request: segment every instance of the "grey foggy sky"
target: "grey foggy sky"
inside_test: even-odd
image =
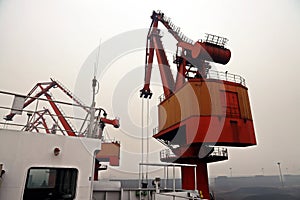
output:
[[[210,175],[215,176],[229,174],[229,168],[233,168],[233,175],[253,175],[260,174],[263,167],[265,174],[277,174],[277,162],[281,161],[284,173],[288,167],[289,173],[300,174],[300,133],[299,129],[300,93],[299,89],[300,59],[299,51],[300,43],[300,4],[298,0],[258,1],[186,1],[182,3],[171,1],[118,1],[44,0],[0,0],[0,89],[25,94],[39,81],[46,81],[53,77],[61,81],[71,89],[75,87],[76,78],[83,64],[92,51],[99,45],[100,38],[104,42],[114,36],[126,31],[149,27],[152,10],[161,9],[189,37],[195,40],[203,37],[204,33],[211,33],[229,38],[228,48],[232,51],[232,59],[224,69],[244,77],[248,86],[258,145],[254,147],[243,149],[229,149],[229,161],[210,165]],[[130,69],[131,61],[124,58],[117,62],[123,69],[115,73],[126,73],[126,69]],[[112,78],[101,84],[118,84],[118,78]],[[134,62],[143,64],[144,58],[141,52],[142,57]],[[109,103],[101,106],[111,109]],[[132,147],[123,143],[123,149]],[[141,81],[145,74],[140,74]]]

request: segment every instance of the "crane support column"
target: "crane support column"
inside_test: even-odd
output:
[[[195,163],[191,161],[192,162],[187,162],[188,164],[192,163],[197,165],[196,171],[197,177],[197,190],[202,194],[204,199],[209,199],[210,195],[209,194],[208,172],[207,167],[207,163],[200,161],[198,161]],[[194,177],[194,169],[190,167],[183,167],[181,168],[182,184],[182,189],[190,190],[194,190],[195,188],[195,184],[193,179],[192,181],[192,177]]]

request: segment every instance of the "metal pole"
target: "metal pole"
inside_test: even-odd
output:
[[[94,175],[96,169],[95,168],[96,157],[96,153],[94,153],[93,157],[93,161],[92,166],[90,178],[90,189],[89,187],[90,193],[90,200],[94,199],[93,198],[93,189]]]
[[[168,174],[169,168],[167,165],[167,169],[166,173],[167,177],[167,181],[168,181],[169,177],[169,172]],[[167,184],[168,184],[169,183],[167,183]],[[167,185],[167,187],[168,187],[168,186]]]
[[[164,183],[164,189],[167,189],[167,181],[166,170],[166,166],[164,166],[164,180],[165,178]]]
[[[175,186],[176,188],[175,183],[175,166],[173,166],[173,190],[175,193]]]
[[[139,164],[139,190],[141,187],[141,164]]]
[[[281,169],[280,163],[281,164],[280,162],[277,163],[279,168],[280,180],[282,185],[282,189],[284,186],[283,179]]]
[[[197,178],[196,165],[194,168],[194,176],[195,188],[195,192],[197,189]]]
[[[140,163],[139,166],[139,200],[141,200],[141,193],[142,195],[141,190],[141,167],[142,167]]]
[[[97,82],[95,75],[92,81],[92,90],[93,88],[92,97],[92,104],[90,110],[90,121],[88,131],[88,137],[91,138],[95,137],[94,133],[93,132],[94,127],[95,113],[95,107],[96,103],[95,102],[95,98],[96,90],[95,90]]]

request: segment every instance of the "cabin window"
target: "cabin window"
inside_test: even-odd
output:
[[[78,170],[73,168],[30,168],[28,171],[25,189],[23,197],[23,200],[46,199],[66,199],[71,200],[75,198],[76,190],[76,185],[78,173]]]

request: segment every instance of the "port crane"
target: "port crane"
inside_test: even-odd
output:
[[[196,186],[205,199],[209,199],[209,190],[207,164],[229,159],[227,149],[223,146],[242,147],[256,145],[256,141],[247,88],[244,79],[238,75],[230,74],[226,72],[211,71],[211,63],[216,63],[224,65],[229,62],[231,55],[230,50],[226,48],[227,39],[216,35],[207,34],[205,39],[195,42],[184,35],[176,25],[160,11],[153,11],[151,18],[152,20],[147,36],[145,66],[145,72],[144,85],[140,92],[140,98],[152,98],[152,93],[150,86],[150,82],[154,57],[156,55],[162,83],[163,91],[163,95],[158,106],[158,132],[152,136],[169,148],[161,152],[161,161],[166,162],[172,162],[186,164],[197,164],[197,170],[195,172],[189,168],[182,167],[181,172],[183,189],[192,189]],[[177,74],[173,77],[168,59],[162,41],[162,31],[157,27],[160,22],[177,41],[177,48],[173,62],[176,66],[177,70]],[[194,181],[189,179],[196,173],[198,178]]]

